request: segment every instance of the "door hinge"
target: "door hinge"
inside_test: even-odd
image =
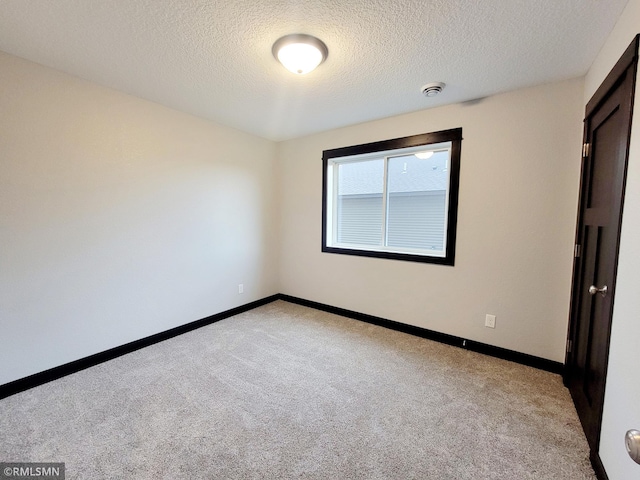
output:
[[[577,244],[576,243],[574,250],[574,256],[575,258],[579,258],[581,254],[581,245]]]
[[[572,349],[572,340],[568,339],[570,340],[567,340],[567,352],[570,353],[571,353]]]
[[[583,145],[582,154],[583,158],[587,158],[589,156],[590,148],[590,144],[588,143],[584,143]]]

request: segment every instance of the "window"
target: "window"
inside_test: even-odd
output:
[[[450,265],[454,265],[457,209],[462,128],[323,151],[323,171],[322,252],[387,258]]]

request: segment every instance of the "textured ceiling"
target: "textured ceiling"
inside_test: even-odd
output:
[[[13,54],[113,88],[267,138],[281,140],[351,124],[441,105],[474,99],[517,88],[584,75],[628,0],[260,0],[215,1],[189,0],[0,0],[0,50]],[[277,63],[271,53],[272,42],[288,33],[307,33],[321,38],[329,48],[328,60],[307,76],[294,76]],[[420,94],[420,86],[433,80],[448,84],[440,96],[429,99]]]

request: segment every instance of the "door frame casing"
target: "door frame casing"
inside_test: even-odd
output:
[[[640,43],[640,33],[634,39],[586,105],[583,136],[583,144],[589,142],[589,126],[587,121],[591,114],[607,99],[610,92],[628,75],[632,76],[631,94],[629,98],[629,118],[623,170],[619,215],[617,219],[616,244],[615,248],[614,273],[610,282],[611,304],[608,318],[604,372],[602,386],[603,400],[606,387],[606,376],[608,364],[611,326],[615,296],[615,289],[623,212],[627,171],[629,155],[631,125],[638,58],[638,51]],[[575,348],[569,348],[569,345],[576,345],[577,328],[579,309],[579,292],[582,262],[582,254],[578,257],[574,257],[570,305],[569,325],[567,335],[567,346],[563,379],[565,386],[569,386],[570,379],[575,363]],[[580,184],[575,239],[575,245],[582,245],[583,217],[585,200],[584,195],[587,159],[583,156],[581,161]],[[589,439],[592,446],[592,458],[599,446],[601,429],[599,426],[596,439]],[[598,423],[601,426],[604,400],[599,404]]]

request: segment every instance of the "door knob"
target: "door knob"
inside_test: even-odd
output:
[[[625,439],[626,448],[629,455],[635,462],[640,464],[640,431],[636,430],[630,430],[626,432]]]
[[[604,298],[606,296],[608,289],[607,285],[606,285],[599,289],[595,286],[593,285],[589,287],[588,291],[590,295],[595,295],[596,293],[600,293]]]

